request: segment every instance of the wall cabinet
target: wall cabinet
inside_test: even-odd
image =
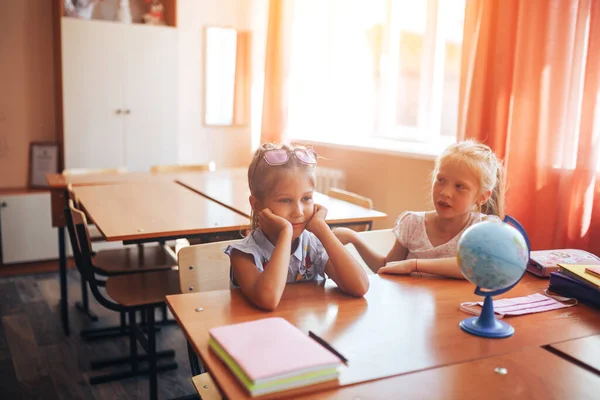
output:
[[[178,132],[178,46],[177,29],[170,27],[83,20],[63,17],[61,21],[61,45],[64,133],[64,168],[100,168],[123,167],[135,171],[148,171],[151,165],[176,163],[178,148],[177,142]]]
[[[8,264],[32,261],[58,259],[58,229],[52,227],[51,217],[50,192],[41,192],[39,193],[31,193],[0,195],[0,238],[3,264]],[[70,246],[67,246],[69,255],[71,254]]]

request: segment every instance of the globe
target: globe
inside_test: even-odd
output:
[[[520,280],[524,273],[529,259],[529,252],[527,243],[522,234],[512,226],[506,223],[499,222],[483,221],[468,228],[462,235],[458,243],[457,252],[458,263],[465,278],[477,286],[492,291],[509,288]]]
[[[486,221],[478,223],[466,229],[459,240],[457,250],[457,260],[463,274],[467,280],[476,285],[475,294],[485,297],[480,315],[462,320],[459,325],[462,330],[473,335],[490,338],[503,338],[513,336],[514,328],[504,321],[497,320],[494,314],[492,296],[504,293],[516,285],[523,276],[529,259],[530,247],[527,235],[520,223],[510,216],[506,216],[504,222],[496,222]]]

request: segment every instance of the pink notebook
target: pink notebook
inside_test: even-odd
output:
[[[283,318],[276,317],[257,320],[214,328],[209,331],[210,335],[244,371],[253,382],[258,382],[278,376],[331,368],[335,368],[341,364],[340,359]]]
[[[577,249],[558,249],[554,250],[543,250],[531,251],[530,258],[527,268],[528,271],[536,275],[543,277],[549,277],[551,272],[557,272],[559,269],[558,263],[575,264],[600,265],[600,258],[586,251]]]

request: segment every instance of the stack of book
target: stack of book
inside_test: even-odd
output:
[[[338,367],[343,364],[340,358],[282,318],[268,318],[237,324],[217,327],[210,330],[209,347],[227,366],[250,395],[256,396],[338,379],[339,374]]]
[[[600,258],[586,251],[577,249],[558,249],[554,250],[542,250],[530,251],[530,259],[526,269],[531,273],[541,277],[549,277],[552,272],[557,272],[561,263],[568,264],[600,265]]]
[[[560,263],[558,271],[550,273],[550,280],[548,289],[563,296],[574,298],[583,303],[592,307],[600,308],[600,266],[596,265],[583,265],[567,264]]]

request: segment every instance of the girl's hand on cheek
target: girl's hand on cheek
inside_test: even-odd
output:
[[[306,229],[311,232],[315,233],[315,230],[322,226],[325,222],[327,214],[327,210],[323,205],[314,204],[314,213],[312,217],[306,226]]]
[[[276,215],[269,209],[265,207],[258,215],[258,227],[268,236],[276,240],[280,234],[282,232],[286,230],[292,231],[292,226],[290,222],[283,218]]]

